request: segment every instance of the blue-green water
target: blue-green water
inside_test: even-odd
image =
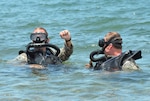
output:
[[[92,101],[134,101],[132,100],[141,101],[148,101],[150,97],[150,65],[149,61],[150,57],[150,32],[149,28],[150,24],[150,0],[80,0],[13,0],[0,0],[0,41],[1,45],[0,52],[0,101]],[[46,28],[49,34],[52,43],[62,47],[64,41],[60,38],[58,33],[62,30],[66,29],[70,30],[74,47],[74,52],[70,58],[63,66],[55,68],[56,67],[50,67],[46,70],[34,70],[27,67],[27,66],[15,64],[9,64],[5,62],[16,57],[20,49],[25,49],[25,45],[29,42],[29,35],[35,28],[40,26]],[[123,38],[123,50],[142,50],[142,59],[136,61],[142,70],[139,72],[117,72],[113,73],[103,72],[105,73],[91,71],[85,68],[85,64],[89,61],[89,56],[90,52],[99,48],[97,44],[99,39],[103,37],[108,31],[116,31],[120,33]]]

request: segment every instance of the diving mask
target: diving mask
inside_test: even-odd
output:
[[[122,38],[120,37],[114,37],[110,38],[106,43],[104,39],[100,39],[98,45],[101,47],[106,48],[111,42],[114,46],[118,47],[122,47],[121,43],[122,45]]]
[[[30,38],[33,42],[38,43],[42,43],[47,40],[47,36],[46,33],[31,33]]]

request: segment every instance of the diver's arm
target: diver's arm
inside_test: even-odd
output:
[[[72,49],[72,44],[71,37],[69,40],[65,40],[65,43],[67,47],[71,47]]]
[[[64,30],[59,33],[61,38],[65,40],[65,44],[63,48],[62,48],[60,53],[59,56],[62,61],[68,60],[70,56],[73,52],[73,47],[71,39],[71,35],[69,31],[68,30]]]
[[[88,64],[85,65],[86,68],[92,68],[93,66],[93,64],[91,60],[90,60]]]
[[[30,64],[29,67],[30,68],[43,69],[47,68],[43,66],[44,65],[34,64]]]
[[[140,70],[139,66],[137,65],[133,59],[131,59],[126,61],[125,61],[123,65],[122,66],[122,70]]]
[[[13,60],[13,61],[21,63],[27,63],[27,57],[26,53],[22,53],[19,55],[14,59]],[[43,69],[46,68],[44,66],[37,64],[29,64],[29,68]]]
[[[65,41],[64,47],[62,48],[60,53],[58,57],[60,57],[61,60],[64,61],[68,60],[71,55],[73,52],[73,46],[71,40],[69,41]]]
[[[17,57],[12,60],[12,62],[18,62],[23,63],[27,63],[27,57],[26,53],[23,53],[17,56]]]

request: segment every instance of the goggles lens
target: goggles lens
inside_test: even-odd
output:
[[[104,46],[106,42],[105,43],[104,39],[100,39],[99,41],[99,45],[100,47],[104,47]]]
[[[30,38],[31,40],[37,43],[39,43],[44,41],[48,38],[47,37],[46,33],[31,33]]]

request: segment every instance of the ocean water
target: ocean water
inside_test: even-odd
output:
[[[149,61],[150,57],[150,28],[149,30],[150,22],[150,0],[102,0],[32,0],[0,0],[0,41],[1,45],[0,52],[0,101],[92,101],[134,101],[132,100],[141,101],[149,101],[150,91],[150,65]],[[43,27],[47,29],[50,38],[50,42],[60,47],[63,47],[64,41],[59,37],[59,32],[67,28],[71,32],[72,40],[74,47],[74,51],[69,60],[59,67],[51,66],[47,69],[42,70],[32,69],[26,65],[20,64],[11,64],[6,62],[17,56],[19,50],[25,49],[26,44],[30,42],[30,33],[37,27]],[[121,72],[115,72],[111,73],[107,72],[93,71],[85,68],[85,64],[89,62],[89,54],[94,50],[99,49],[98,44],[98,40],[103,37],[106,33],[111,31],[115,31],[121,34],[123,41],[123,51],[132,50],[141,50],[143,58],[136,61],[136,62],[142,70],[141,71]]]

